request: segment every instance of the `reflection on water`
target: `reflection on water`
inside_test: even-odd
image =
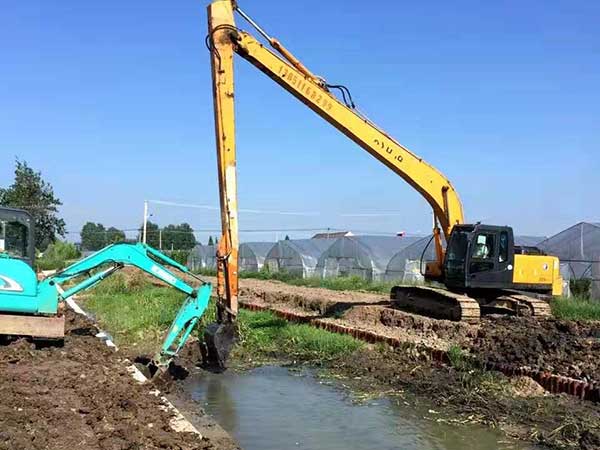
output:
[[[290,449],[333,450],[381,450],[404,449],[408,450],[521,449],[525,447],[487,429],[473,426],[452,426],[425,419],[414,408],[390,399],[379,399],[358,403],[337,387],[322,383],[308,371],[297,373],[284,368],[268,366],[241,373],[230,371],[220,374],[202,373],[190,386],[192,396],[203,404],[207,412],[213,416],[222,427],[235,437],[245,450],[285,450]]]

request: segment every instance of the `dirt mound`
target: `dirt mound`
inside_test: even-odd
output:
[[[162,401],[149,393],[150,387],[136,383],[126,369],[126,365],[118,355],[93,336],[97,329],[82,317],[67,311],[66,335],[63,346],[50,346],[36,345],[24,339],[0,347],[0,449],[50,449],[54,450],[84,448],[89,450],[153,449],[214,449],[211,443],[191,433],[176,433],[170,427],[171,413],[161,409]]]
[[[545,389],[533,379],[529,377],[525,376],[519,376],[510,380],[514,395],[520,397],[532,397],[546,395],[547,393]]]
[[[547,370],[557,374],[590,381],[600,381],[600,377],[598,356],[600,352],[600,325],[578,322],[550,319],[543,320],[521,317],[498,317],[491,319],[484,319],[471,348],[471,352],[483,359],[497,363],[507,363],[543,371]]]

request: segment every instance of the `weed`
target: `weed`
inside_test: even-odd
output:
[[[337,334],[318,329],[306,324],[294,324],[277,317],[269,312],[251,312],[242,310],[239,316],[239,320],[241,331],[241,342],[244,350],[251,353],[268,356],[290,356],[302,360],[326,360],[350,353],[363,346],[361,342],[349,336]]]
[[[553,315],[557,318],[568,320],[600,320],[600,302],[587,299],[574,297],[572,298],[561,298],[552,299],[551,306]]]
[[[471,365],[467,355],[466,355],[461,347],[457,345],[451,345],[447,352],[447,355],[449,359],[451,365],[458,370],[465,370],[470,369]]]

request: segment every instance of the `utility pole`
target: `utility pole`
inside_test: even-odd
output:
[[[145,245],[147,242],[147,229],[148,209],[148,202],[146,199],[144,202],[144,207],[143,228],[142,241]]]
[[[162,228],[159,228],[159,249],[162,250]]]

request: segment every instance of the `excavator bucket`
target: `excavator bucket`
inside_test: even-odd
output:
[[[229,356],[238,336],[237,324],[230,322],[218,323],[214,322],[206,327],[204,333],[204,343],[203,352],[204,362],[206,366],[217,370],[224,370]]]

